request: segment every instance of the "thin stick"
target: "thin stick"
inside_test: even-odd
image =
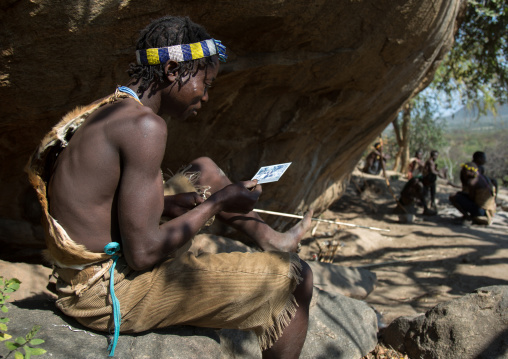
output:
[[[334,224],[347,226],[367,229],[379,231],[384,231],[388,232],[391,230],[385,229],[380,229],[382,228],[364,226],[347,223],[328,220],[324,219],[316,218],[311,218],[311,220],[316,221],[330,223]],[[259,209],[253,209],[254,212],[269,214],[282,216],[287,217],[303,219],[305,217],[304,216],[285,213],[272,211],[268,211]]]
[[[406,258],[395,260],[384,262],[374,263],[356,266],[354,267],[357,268],[364,268],[378,266],[393,264],[398,263],[405,263],[422,259],[436,257],[431,255],[426,255],[428,256],[419,256]],[[447,259],[445,258],[439,258],[442,259]]]

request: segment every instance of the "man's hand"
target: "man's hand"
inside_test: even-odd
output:
[[[252,211],[262,192],[261,185],[257,185],[257,180],[252,180],[250,181],[244,181],[229,185],[214,194],[208,199],[220,204],[221,211],[236,213],[242,213],[244,214]]]
[[[163,215],[168,217],[175,218],[184,214],[196,207],[197,205],[201,204],[204,200],[198,193],[194,192],[190,192],[186,193],[182,193],[174,195],[165,196],[164,201],[164,208]]]

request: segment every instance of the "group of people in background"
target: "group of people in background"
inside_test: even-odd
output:
[[[479,151],[474,153],[471,161],[461,165],[460,178],[461,186],[454,186],[462,189],[449,197],[451,203],[462,215],[461,221],[470,221],[475,224],[487,225],[491,223],[496,207],[495,200],[498,188],[496,180],[486,175],[484,166],[487,161],[486,153]],[[436,162],[439,155],[438,151],[432,150],[427,160],[422,159],[425,153],[421,150],[417,150],[414,155],[409,161],[406,176],[408,180],[404,186],[397,200],[398,204],[397,209],[405,212],[414,211],[414,204],[423,205],[423,214],[430,216],[437,214],[436,195],[436,183],[438,178],[448,179],[447,168],[439,170]],[[387,158],[382,151],[382,143],[376,143],[366,159],[362,172],[370,174],[378,175],[385,166]]]
[[[491,223],[496,209],[495,199],[497,191],[497,180],[486,176],[484,166],[487,160],[485,153],[478,151],[473,154],[472,161],[462,164],[460,174],[461,190],[449,197],[451,203],[463,215],[461,221],[470,221],[475,224],[487,225]],[[399,199],[400,205],[406,208],[418,200],[424,208],[423,215],[437,215],[437,208],[435,200],[436,190],[436,182],[438,177],[446,179],[447,175],[446,170],[439,171],[436,162],[439,155],[437,151],[431,151],[429,158],[424,162],[422,158],[424,151],[418,150],[410,161],[407,174],[408,181],[403,188]],[[430,203],[428,198],[430,192]]]

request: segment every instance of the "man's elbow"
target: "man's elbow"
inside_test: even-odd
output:
[[[136,271],[143,271],[152,268],[155,264],[154,262],[145,256],[139,256],[133,255],[135,256],[127,256],[126,254],[126,261],[129,267]]]

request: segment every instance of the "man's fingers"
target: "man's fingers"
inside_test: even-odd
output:
[[[258,180],[250,180],[248,181],[243,181],[242,183],[246,189],[253,190],[257,185]]]
[[[260,196],[262,192],[262,186],[258,184],[254,187],[250,189],[250,191],[258,194],[258,196]]]
[[[194,197],[195,203],[196,205],[200,204],[204,202],[204,198],[197,193],[194,193]]]

